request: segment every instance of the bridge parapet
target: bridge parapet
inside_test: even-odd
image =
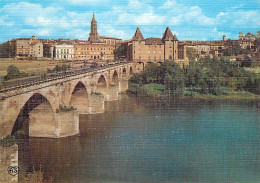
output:
[[[28,119],[31,123],[29,131],[32,136],[45,137],[58,137],[75,135],[79,131],[74,128],[78,128],[78,113],[80,114],[99,113],[104,111],[104,101],[118,100],[118,93],[126,91],[128,87],[128,80],[132,73],[134,73],[136,69],[132,63],[123,63],[125,64],[114,65],[91,70],[87,72],[72,73],[65,76],[49,79],[46,81],[38,81],[27,86],[16,86],[13,88],[2,90],[0,92],[0,138],[7,136],[19,128],[20,120]],[[45,112],[51,109],[54,117],[55,118],[47,120],[51,123],[44,124],[45,121],[37,118],[44,118],[45,113],[37,108],[43,103],[40,103],[34,106],[34,97],[40,95],[46,99],[41,102],[48,101],[49,105],[45,108]],[[67,131],[66,123],[62,123],[61,120],[67,120],[61,116],[69,115],[68,119],[74,127],[71,127],[72,131]],[[61,107],[69,109],[70,108],[76,109],[72,116],[69,111],[65,114],[60,112]],[[19,117],[22,110],[25,114],[25,116]],[[48,131],[48,126],[53,128],[53,131]]]

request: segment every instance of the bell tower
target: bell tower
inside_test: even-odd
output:
[[[91,23],[91,28],[89,36],[89,41],[92,42],[97,42],[99,40],[99,36],[97,30],[97,21],[95,20],[95,16],[93,12],[93,17]]]

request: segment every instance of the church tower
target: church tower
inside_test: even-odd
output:
[[[164,46],[164,59],[167,60],[178,60],[178,40],[176,36],[177,35],[173,35],[169,27],[167,27],[164,34],[163,35],[162,42],[163,40]]]
[[[97,30],[97,21],[95,20],[95,16],[93,12],[93,17],[91,23],[91,30],[89,36],[89,41],[92,42],[98,42],[99,38],[99,36]]]

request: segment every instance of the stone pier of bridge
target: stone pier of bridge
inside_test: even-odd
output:
[[[123,64],[107,67],[84,73],[74,74],[60,78],[56,78],[46,82],[36,83],[26,87],[19,87],[6,92],[0,93],[0,138],[3,138],[9,135],[11,135],[22,129],[27,131],[29,136],[38,137],[57,138],[76,135],[79,134],[79,114],[90,114],[103,113],[105,109],[105,102],[117,100],[119,93],[125,92],[128,88],[128,80],[133,73],[141,72],[141,66],[130,63]]]

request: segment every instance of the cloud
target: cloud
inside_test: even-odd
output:
[[[226,3],[230,6],[221,9],[214,6],[214,9],[205,9],[202,3],[190,4],[184,1],[176,0],[164,0],[159,2],[148,0],[134,0],[122,1],[100,0],[61,0],[44,2],[29,0],[23,0],[27,2],[11,0],[9,1],[5,0],[0,9],[0,21],[1,25],[6,25],[0,27],[0,40],[5,40],[17,36],[17,37],[30,36],[33,34],[48,38],[65,37],[87,39],[88,37],[92,12],[96,12],[96,18],[100,35],[116,37],[124,39],[130,39],[133,35],[137,26],[141,28],[143,34],[149,36],[161,36],[167,26],[171,27],[172,32],[176,32],[179,39],[221,39],[223,33],[231,37],[237,37],[237,33],[243,30],[250,31],[259,29],[260,25],[260,10],[252,5],[242,3]]]
[[[110,0],[58,0],[62,3],[63,2],[64,4],[64,1],[68,3],[69,4],[76,6],[83,6],[81,5],[89,6],[102,5],[100,6],[107,5],[110,3]]]
[[[65,33],[69,32],[73,32],[72,29],[78,29],[83,27],[88,28],[89,26],[88,18],[90,21],[92,14],[90,13],[79,13],[67,10],[61,7],[57,7],[51,6],[44,7],[40,4],[37,4],[25,2],[21,2],[19,3],[14,3],[8,4],[4,6],[0,9],[0,15],[4,14],[0,20],[0,24],[8,26],[13,26],[13,29],[20,33],[20,35],[25,35],[29,36],[33,34],[41,36],[51,36],[55,35],[60,37],[66,35]]]

